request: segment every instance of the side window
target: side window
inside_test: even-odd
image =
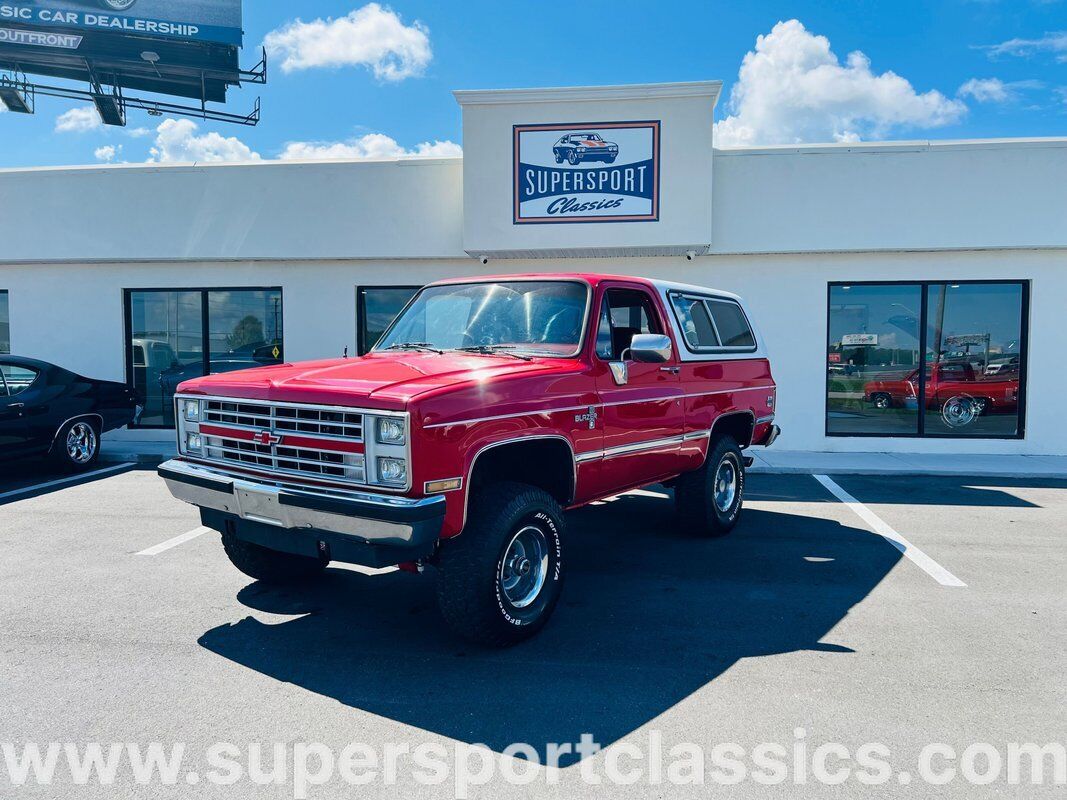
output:
[[[629,347],[635,335],[645,333],[662,333],[662,327],[650,296],[645,291],[626,289],[609,289],[604,298],[597,334],[597,355],[604,360],[619,360],[623,352]]]
[[[699,299],[677,295],[673,295],[671,300],[681,327],[682,332],[691,349],[714,348],[720,346],[720,342],[713,326],[705,303]]]
[[[710,310],[723,347],[752,348],[756,347],[755,338],[744,314],[739,305],[731,301],[725,300],[709,300],[708,305]]]
[[[36,379],[39,374],[34,370],[12,365],[0,365],[0,369],[9,395],[17,395],[29,388]]]

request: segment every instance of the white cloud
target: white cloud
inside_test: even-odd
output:
[[[122,145],[107,145],[97,148],[94,152],[95,158],[99,161],[110,163],[114,161],[122,153]]]
[[[777,23],[769,34],[758,36],[755,49],[746,54],[728,104],[730,115],[715,124],[715,143],[727,147],[823,141],[857,141],[869,138],[883,138],[895,129],[933,128],[958,122],[967,112],[966,104],[934,90],[919,94],[908,80],[890,71],[875,74],[866,55],[856,50],[841,64],[826,37],[813,35],[797,19]]]
[[[126,129],[125,134],[132,138],[143,138],[151,135],[152,131],[148,128],[142,127],[137,127],[139,128]]]
[[[1017,100],[1022,92],[1029,89],[1040,89],[1045,86],[1041,81],[1029,80],[1006,82],[996,78],[980,79],[976,78],[967,81],[960,87],[957,93],[959,97],[970,97],[981,103],[1005,103]]]
[[[1002,56],[1028,57],[1046,53],[1053,55],[1058,62],[1067,63],[1067,31],[1046,33],[1043,37],[1034,39],[1014,38],[998,44],[985,46],[979,48],[985,50],[990,58],[996,58]]]
[[[380,159],[446,157],[462,156],[462,148],[456,143],[449,141],[422,142],[412,150],[407,150],[390,137],[383,134],[374,133],[342,142],[289,142],[280,156],[283,160],[306,159]]]
[[[393,10],[372,2],[339,18],[317,19],[307,23],[297,19],[267,34],[264,43],[273,56],[281,58],[281,67],[284,72],[320,67],[364,66],[372,70],[379,80],[398,81],[421,74],[433,57],[427,28],[417,21],[408,27]]]
[[[211,162],[259,160],[261,156],[235,137],[224,137],[214,132],[198,134],[199,126],[194,122],[187,119],[178,120],[169,118],[158,126],[154,145],[150,150],[150,162]]]
[[[69,110],[60,115],[56,120],[55,131],[62,133],[72,132],[77,134],[96,130],[102,127],[102,122],[94,106],[81,106]]]

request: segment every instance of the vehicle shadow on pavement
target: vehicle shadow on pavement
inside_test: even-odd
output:
[[[898,551],[870,532],[809,516],[750,508],[730,538],[697,541],[675,530],[670,499],[629,495],[609,503],[569,514],[569,571],[562,601],[549,625],[536,639],[502,652],[462,644],[448,633],[435,607],[432,569],[421,576],[395,572],[372,577],[346,570],[329,570],[324,580],[310,588],[275,590],[254,582],[237,595],[249,608],[298,618],[269,626],[252,617],[207,631],[198,642],[208,650],[258,672],[386,718],[461,741],[485,744],[498,752],[516,742],[529,743],[544,756],[546,742],[576,742],[587,732],[605,747],[658,716],[716,678],[741,659],[807,650],[850,653],[846,643],[822,643],[821,639],[876,587],[901,557]]]

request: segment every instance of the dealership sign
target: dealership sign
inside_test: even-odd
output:
[[[513,223],[520,224],[659,221],[660,147],[660,121],[637,122],[617,122],[515,125],[513,131],[514,185]]]
[[[878,346],[878,334],[860,333],[858,334],[847,334],[842,336],[841,343],[842,346]]]
[[[243,40],[241,0],[214,0],[210,2],[192,2],[180,0],[37,0],[34,2],[0,2],[0,23],[16,23],[32,26],[84,30],[151,37],[160,37],[219,43],[240,46]],[[33,41],[13,41],[7,38],[8,43],[40,45]],[[42,46],[67,46],[46,44]]]

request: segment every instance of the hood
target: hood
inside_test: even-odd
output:
[[[573,368],[575,361],[568,359],[535,359],[527,361],[505,356],[487,356],[452,353],[377,353],[354,359],[338,359],[271,366],[203,377],[182,383],[178,388],[179,393],[210,395],[258,400],[333,405],[362,405],[366,407],[397,410],[405,407],[411,400],[426,393],[489,381],[498,377],[553,372]]]

